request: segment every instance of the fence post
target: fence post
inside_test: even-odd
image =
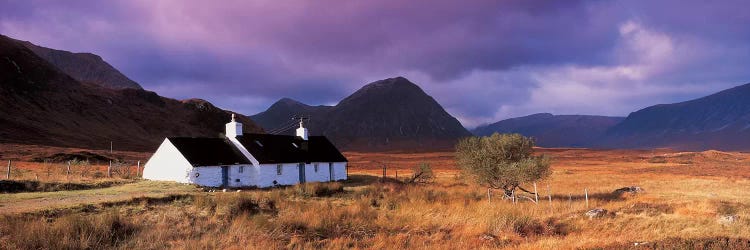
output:
[[[11,173],[11,160],[8,160],[7,171],[6,175],[6,179],[10,179]]]
[[[548,183],[547,187],[548,193],[548,199],[551,207],[552,203],[551,194],[551,189]]]
[[[569,208],[572,212],[572,195],[573,194],[569,193]]]
[[[139,177],[140,175],[140,159],[137,163],[137,168],[136,177]]]
[[[551,189],[549,184],[547,184],[548,198],[549,203],[550,207],[550,214],[553,214],[553,208],[551,196]]]
[[[385,182],[386,175],[387,171],[387,167],[385,164],[383,165],[382,182]]]
[[[585,191],[586,207],[588,210],[589,206],[588,192],[586,187],[585,190],[583,191]]]
[[[68,178],[71,172],[71,163],[69,160],[67,163],[67,171],[66,175]]]
[[[109,163],[108,170],[107,169],[108,178],[111,178],[111,172],[112,162],[110,159]]]
[[[511,191],[512,199],[513,203],[516,204],[516,202],[515,189]]]
[[[489,188],[488,187],[487,193],[488,199],[488,203],[491,203],[491,190],[493,189]]]
[[[535,198],[535,202],[538,206],[538,198],[537,185],[535,181],[534,183],[534,190]]]

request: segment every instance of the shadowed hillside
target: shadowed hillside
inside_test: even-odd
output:
[[[632,113],[621,123],[611,128],[607,133],[608,137],[602,144],[608,147],[669,147],[678,149],[697,150],[711,149],[730,150],[750,150],[750,84],[745,84],[701,98],[680,103],[655,105]]]
[[[30,49],[36,54],[59,69],[66,74],[81,82],[91,83],[106,87],[119,89],[124,88],[129,88],[142,89],[141,86],[124,75],[105,61],[100,56],[90,53],[75,53],[38,46],[26,41],[19,41],[25,46]]]
[[[84,148],[108,148],[111,140],[116,149],[148,151],[155,149],[166,136],[217,136],[224,131],[224,124],[230,119],[230,112],[218,108],[205,101],[196,99],[181,101],[162,97],[153,92],[140,89],[112,89],[89,83],[83,83],[64,73],[19,42],[4,36],[0,36],[0,142],[65,146]],[[244,123],[246,132],[259,132],[263,130],[254,124],[249,118],[239,115],[239,120]]]

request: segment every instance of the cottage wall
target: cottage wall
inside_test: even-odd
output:
[[[334,181],[342,180],[346,180],[348,178],[347,163],[348,162],[335,162],[334,165]]]
[[[305,176],[307,182],[325,182],[330,181],[329,166],[327,162],[323,163],[324,162],[313,162],[305,165],[306,169]],[[318,166],[318,172],[315,171],[315,164],[319,165]]]
[[[222,186],[222,175],[220,166],[202,166],[193,168],[189,177],[192,183],[202,186],[217,187]]]
[[[184,183],[189,183],[190,181],[188,177],[193,168],[191,164],[187,160],[171,142],[166,138],[153,155],[144,166],[143,174],[143,178],[150,180],[173,181]]]

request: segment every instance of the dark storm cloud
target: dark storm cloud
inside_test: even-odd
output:
[[[621,115],[652,104],[680,101],[750,81],[750,75],[745,68],[750,62],[750,15],[742,1],[470,1],[225,1],[220,4],[202,1],[31,1],[10,0],[0,4],[0,33],[53,48],[97,53],[144,87],[174,98],[198,97],[249,114],[260,112],[280,97],[290,97],[311,104],[332,104],[368,82],[400,75],[415,81],[467,126],[538,112]]]

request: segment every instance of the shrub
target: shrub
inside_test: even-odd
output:
[[[295,189],[298,195],[304,197],[326,197],[331,196],[344,191],[342,183],[334,182],[324,183],[316,182],[314,183],[305,183],[295,186]]]
[[[514,191],[522,185],[546,178],[551,175],[550,164],[548,157],[533,155],[535,142],[530,138],[517,134],[500,134],[496,133],[488,137],[470,137],[462,139],[456,146],[456,161],[463,172],[480,184],[495,189],[503,189],[506,196],[514,195]]]

